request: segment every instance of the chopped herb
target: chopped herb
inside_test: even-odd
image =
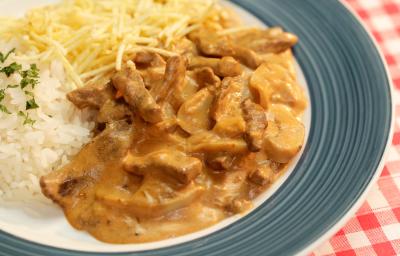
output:
[[[14,52],[15,50],[15,48],[11,50],[6,54],[4,56],[4,54],[0,52],[0,62],[3,63],[6,61],[10,54]]]
[[[0,105],[0,111],[8,114],[12,114],[11,113],[7,108],[7,107],[1,104]]]
[[[9,65],[4,67],[0,67],[0,73],[4,73],[8,77],[15,73],[19,73],[22,78],[20,84],[14,85],[9,85],[4,89],[0,89],[0,103],[3,101],[6,95],[6,90],[12,88],[16,88],[20,87],[26,95],[30,97],[30,99],[26,101],[26,110],[30,110],[39,108],[39,106],[36,102],[34,93],[30,90],[24,89],[31,85],[31,89],[34,89],[39,82],[39,70],[36,64],[31,64],[29,70],[22,70],[22,65],[14,62]],[[33,125],[36,121],[31,118],[30,117],[28,112],[19,111],[17,115],[24,119],[23,123],[24,125],[28,124]],[[0,53],[0,62],[3,63],[5,62],[11,53],[15,51],[15,48],[6,54]],[[0,111],[8,114],[12,114],[11,113],[4,104],[0,104]]]
[[[29,78],[30,77],[26,77],[22,79],[20,83],[21,89],[23,89],[29,85],[31,85],[33,89],[38,83],[39,82],[35,79]]]
[[[22,68],[22,66],[21,65],[14,62],[12,63],[8,66],[4,67],[0,70],[1,73],[5,73],[7,77],[9,77],[16,72],[19,72]]]
[[[39,71],[36,64],[31,64],[29,70],[22,71],[21,74],[22,77],[25,78],[29,77],[30,78],[38,78],[39,76]]]
[[[20,84],[22,89],[23,89],[29,85],[31,85],[33,89],[38,83],[39,73],[39,71],[36,65],[37,64],[31,64],[29,70],[26,70],[21,72],[21,76],[23,77]]]
[[[33,97],[34,97],[34,93],[30,91],[24,91],[25,95],[27,95]]]
[[[32,99],[27,101],[26,104],[26,110],[34,109],[39,108],[39,107],[35,101],[35,100],[33,97]]]
[[[38,69],[36,64],[31,64],[30,66],[30,70],[28,70],[28,76],[34,78],[38,78],[39,76],[39,69]]]
[[[36,121],[30,118],[28,113],[25,113],[21,111],[19,111],[18,114],[19,116],[24,118],[23,126],[24,125],[28,125],[26,124],[34,125],[34,124]]]
[[[30,83],[28,78],[23,78],[20,83],[21,89],[23,89],[29,85]]]
[[[3,99],[5,98],[5,89],[1,89],[0,92],[0,102],[4,100]]]

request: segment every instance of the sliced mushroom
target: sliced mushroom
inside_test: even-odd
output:
[[[177,189],[171,186],[171,184],[158,179],[154,177],[149,176],[144,178],[141,186],[134,194],[127,197],[122,197],[119,195],[100,193],[97,194],[97,198],[109,205],[116,208],[122,208],[126,209],[134,215],[134,216],[142,218],[149,218],[163,216],[169,212],[183,208],[189,205],[199,198],[204,193],[204,187],[194,184],[193,182],[183,188]]]
[[[210,153],[214,154],[215,153],[225,152],[227,154],[241,154],[247,152],[247,145],[245,141],[240,138],[236,139],[226,138],[222,138],[214,133],[212,132],[204,132],[193,135],[188,140],[188,142],[190,151],[195,152]]]
[[[216,74],[222,77],[233,77],[241,75],[243,71],[243,69],[239,62],[237,62],[234,58],[230,56],[226,56],[226,57],[221,58],[217,65],[216,71]]]
[[[295,109],[298,115],[306,108],[306,100],[303,92],[288,69],[283,66],[283,64],[271,63],[266,62],[259,66],[250,79],[250,88],[258,103],[266,109],[267,109],[270,104],[276,103],[285,104]]]
[[[211,126],[211,121],[209,115],[210,109],[213,102],[214,97],[208,89],[209,88],[204,88],[199,91],[191,98],[184,103],[180,108],[178,112],[177,119],[179,126],[187,132],[191,134],[195,134],[204,131],[209,130]]]
[[[264,109],[268,109],[268,105],[270,104],[270,99],[273,89],[271,86],[269,81],[271,73],[267,63],[266,65],[265,63],[259,67],[255,70],[250,79],[249,87],[253,95],[256,100]]]
[[[275,120],[268,122],[268,126],[265,135],[263,147],[269,158],[279,163],[288,163],[300,150],[303,144],[304,140],[305,133],[305,129],[302,123],[296,119],[293,115],[285,106],[279,105],[272,105],[270,110],[273,115]]]

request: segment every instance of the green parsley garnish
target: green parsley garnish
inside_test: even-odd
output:
[[[0,52],[0,62],[3,63],[6,61],[10,54],[14,52],[15,50],[15,48],[9,51],[9,52],[4,55],[4,54]]]
[[[0,91],[0,111],[8,114],[12,114],[11,113],[7,108],[5,105],[1,104],[2,100],[3,101],[5,97],[5,89],[1,89]]]
[[[26,110],[35,109],[39,108],[39,107],[35,101],[35,98],[33,98],[29,100],[26,102]]]
[[[27,95],[33,97],[34,97],[34,93],[30,91],[24,91],[25,95]]]
[[[0,107],[0,111],[8,114],[12,114],[5,105],[1,103],[5,99],[7,89],[13,89],[20,88],[30,99],[26,101],[26,105],[25,107],[26,111],[39,108],[39,106],[36,102],[34,93],[28,87],[33,90],[39,82],[39,70],[36,64],[31,64],[29,70],[22,70],[22,65],[14,62],[7,66],[0,67],[0,73],[4,73],[8,77],[15,73],[20,74],[22,78],[20,84],[14,85],[9,85],[4,89],[0,89]],[[23,122],[24,125],[28,124],[33,125],[36,121],[31,118],[30,117],[28,112],[19,111],[18,116],[22,117],[24,121]],[[3,63],[5,62],[11,53],[15,51],[14,49],[5,54],[0,52],[0,62]]]
[[[7,108],[7,107],[2,104],[0,104],[0,111],[8,114],[12,114],[11,113]]]
[[[21,81],[21,87],[23,90],[26,86],[31,85],[33,89],[38,83],[39,73],[39,71],[36,65],[37,64],[32,64],[31,66],[30,64],[30,69],[25,71],[23,71],[22,70],[21,75],[23,78]]]
[[[4,100],[3,99],[5,98],[5,89],[0,89],[0,102]]]
[[[5,73],[7,77],[9,77],[13,74],[20,71],[22,68],[22,66],[21,65],[14,62],[12,63],[8,66],[4,67],[1,70],[0,68],[0,73]]]
[[[20,117],[24,118],[23,126],[24,125],[28,125],[26,124],[34,125],[34,124],[36,121],[30,118],[28,113],[25,113],[21,111],[19,111],[18,114]]]

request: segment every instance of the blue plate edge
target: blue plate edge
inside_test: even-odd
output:
[[[374,175],[365,189],[356,201],[340,220],[331,227],[328,231],[313,242],[306,246],[300,251],[295,254],[301,256],[306,255],[313,251],[336,234],[339,230],[345,226],[345,225],[362,205],[366,200],[366,198],[371,189],[377,182],[382,173],[394,134],[395,107],[394,104],[394,86],[392,77],[390,73],[389,68],[383,53],[377,41],[370,30],[366,25],[361,18],[345,0],[337,0],[357,21],[368,35],[375,48],[379,55],[381,61],[384,67],[389,86],[390,101],[391,109],[391,113],[390,128],[386,143],[385,149],[382,155],[379,163]]]

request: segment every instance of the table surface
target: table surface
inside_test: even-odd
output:
[[[365,23],[366,27],[370,30],[377,41],[386,59],[393,80],[394,90],[395,118],[394,137],[387,156],[385,166],[379,179],[369,193],[366,201],[358,211],[338,233],[328,241],[319,246],[311,255],[314,256],[327,256],[336,255],[341,256],[364,255],[368,256],[377,255],[381,256],[400,255],[400,0],[342,0],[348,3],[351,7]]]

